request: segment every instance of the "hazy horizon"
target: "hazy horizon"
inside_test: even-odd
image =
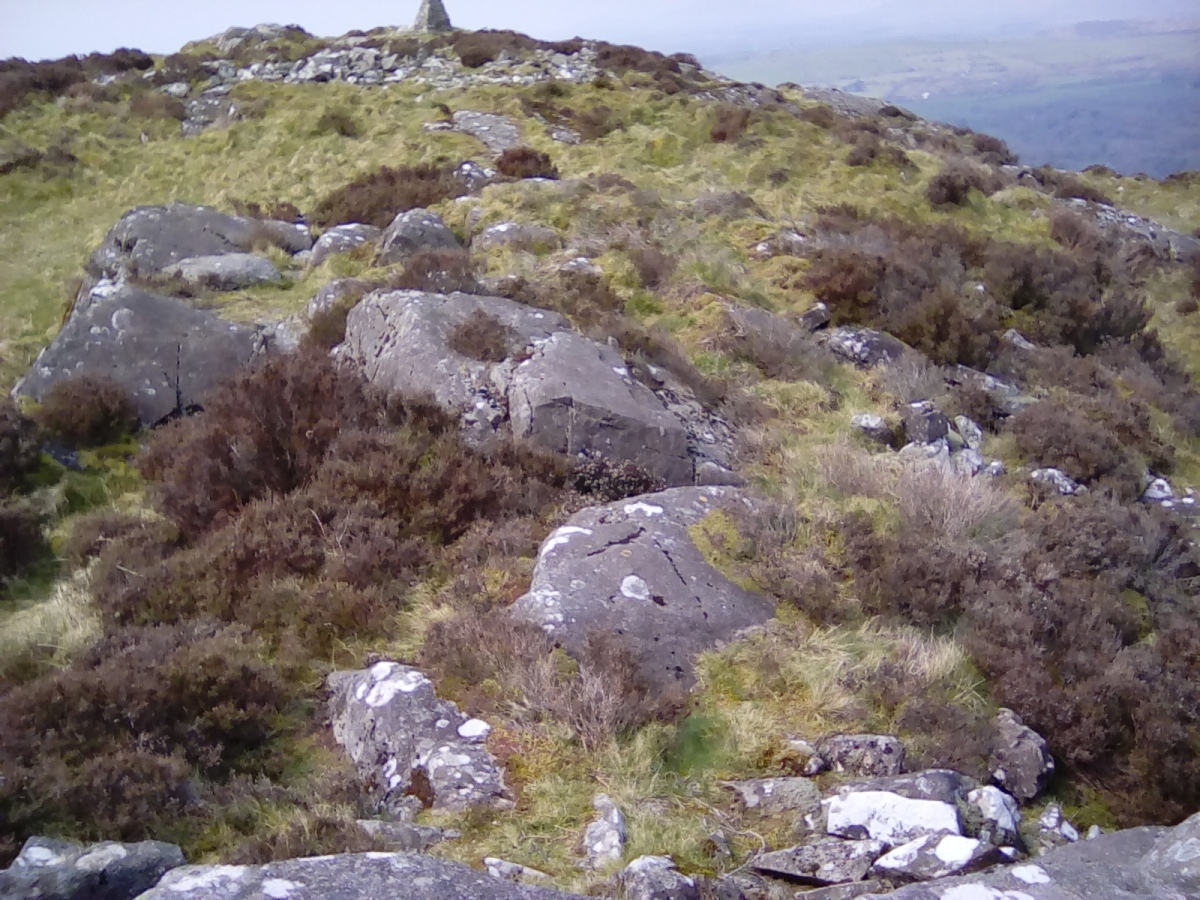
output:
[[[937,38],[1014,34],[1088,21],[1165,18],[1197,15],[1195,0],[1107,0],[1059,2],[1049,6],[1036,0],[1015,0],[1001,7],[978,10],[950,0],[922,0],[902,7],[877,0],[794,2],[746,9],[706,0],[656,0],[650,3],[615,0],[602,6],[568,7],[545,0],[502,6],[483,0],[447,0],[446,7],[457,27],[512,29],[550,40],[578,36],[636,44],[654,49],[705,54],[918,37]],[[95,0],[47,0],[6,9],[0,39],[0,58],[19,57],[35,60],[133,47],[154,53],[166,53],[229,28],[269,22],[296,24],[319,36],[331,36],[386,25],[408,25],[415,15],[419,1],[346,0],[334,6],[325,3],[272,0],[215,0],[200,7],[176,7],[164,16],[162,0],[109,0],[102,16],[95,16]]]

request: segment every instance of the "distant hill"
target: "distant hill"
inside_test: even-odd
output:
[[[773,84],[788,82],[826,85],[860,95],[888,99],[924,116],[1002,136],[1025,162],[1077,169],[1100,163],[1127,174],[1143,172],[1159,178],[1181,170],[1200,168],[1200,22],[1086,22],[1069,29],[992,41],[906,41],[711,57],[705,63],[731,77]]]

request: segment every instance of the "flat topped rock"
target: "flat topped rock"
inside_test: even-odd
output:
[[[638,660],[640,672],[651,684],[665,689],[679,685],[690,687],[694,680],[694,657],[768,621],[775,613],[772,602],[733,583],[707,563],[687,530],[723,503],[748,503],[735,489],[683,487],[582,510],[553,532],[542,545],[529,592],[515,603],[513,612],[542,627],[570,653],[581,650],[593,629],[624,639]]]
[[[152,425],[198,404],[208,391],[246,366],[266,349],[266,341],[258,329],[232,323],[180,300],[102,283],[82,309],[78,308],[17,387],[18,393],[40,401],[56,382],[78,375],[109,376],[128,389],[135,399],[141,424]]]
[[[184,259],[248,251],[256,235],[255,223],[249,219],[225,214],[211,208],[181,204],[172,205],[138,207],[125,213],[109,233],[92,258],[93,265],[105,276],[113,277],[132,269],[144,276],[160,273],[167,267]]]
[[[509,149],[519,146],[521,142],[521,135],[519,125],[513,120],[501,115],[467,110],[459,110],[452,115],[455,129],[476,138],[492,152],[498,155]]]
[[[350,900],[380,900],[384,898],[403,898],[407,900],[570,900],[579,896],[546,888],[526,886],[498,879],[459,863],[415,854],[393,853],[362,853],[284,860],[261,866],[186,866],[169,873],[155,888],[141,895],[140,900]]]
[[[221,255],[190,257],[166,267],[163,271],[165,277],[177,277],[188,285],[220,291],[234,291],[266,284],[280,283],[283,276],[271,261],[255,254],[245,253],[229,253]]]

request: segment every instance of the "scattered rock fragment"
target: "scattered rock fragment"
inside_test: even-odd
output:
[[[618,874],[621,900],[700,900],[701,892],[695,880],[681,873],[671,858],[663,856],[642,856],[634,860]]]
[[[860,881],[865,877],[872,866],[887,850],[887,845],[881,841],[868,839],[858,840],[825,839],[817,842],[761,855],[753,860],[752,867],[758,872],[775,877],[782,877],[800,884],[820,886]]]
[[[1079,841],[1080,837],[1079,832],[1064,815],[1060,805],[1056,803],[1051,803],[1044,810],[1037,823],[1040,849],[1040,853],[1044,853],[1051,848]]]
[[[979,830],[979,838],[998,847],[1021,845],[1020,831],[1021,817],[1017,801],[1011,796],[998,788],[988,785],[970,792],[968,799],[978,810],[984,821],[984,825]]]
[[[816,745],[817,753],[832,771],[840,773],[850,773],[863,776],[881,776],[896,775],[903,771],[905,756],[905,747],[899,739],[890,735],[855,734],[851,735],[833,735],[820,739]]]
[[[431,681],[416,669],[393,662],[380,662],[366,670],[335,672],[326,679],[331,692],[330,712],[333,735],[350,757],[382,811],[401,817],[405,795],[417,797],[425,807],[460,811],[473,806],[510,807],[502,769],[483,745],[491,728],[485,722],[464,716],[453,703],[437,698]]]
[[[625,816],[607,794],[597,794],[593,800],[593,807],[599,815],[586,829],[583,840],[584,859],[581,866],[590,869],[600,869],[621,859],[627,838]]]
[[[801,815],[817,811],[820,807],[821,798],[819,789],[813,779],[801,777],[780,777],[721,782],[723,786],[731,790],[736,794],[744,809],[766,816],[772,816],[785,813]]]
[[[932,880],[937,878],[968,873],[995,865],[1004,859],[998,848],[975,839],[951,834],[930,834],[897,847],[878,859],[869,874],[897,883]]]
[[[996,714],[995,723],[998,734],[998,741],[990,762],[993,780],[1019,801],[1026,802],[1033,799],[1044,789],[1055,770],[1055,764],[1044,739],[1034,731],[1026,726],[1012,710],[1002,709]]]

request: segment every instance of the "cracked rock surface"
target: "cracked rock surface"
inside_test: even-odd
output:
[[[404,898],[408,900],[567,900],[578,895],[503,881],[459,863],[416,854],[392,853],[359,853],[278,861],[261,866],[186,866],[172,871],[154,888],[141,896],[142,900],[261,900],[266,897],[281,900],[378,900],[382,898]]]
[[[87,305],[77,309],[49,346],[44,350],[15,391],[40,402],[56,382],[78,375],[109,376],[128,389],[136,403],[140,420],[145,425],[155,425],[169,416],[190,409],[209,390],[249,363],[265,349],[266,342],[259,329],[229,322],[178,299],[153,294],[104,281],[92,290]]]
[[[380,662],[366,670],[335,672],[326,680],[331,692],[330,713],[334,738],[343,746],[384,811],[402,817],[409,804],[407,797],[414,796],[426,807],[456,811],[475,806],[510,807],[502,769],[483,745],[491,729],[485,722],[464,716],[454,703],[437,698],[432,682],[416,669],[391,662]]]
[[[688,529],[724,503],[748,503],[735,489],[714,487],[681,487],[579,511],[543,542],[529,592],[513,606],[515,613],[543,627],[567,652],[579,652],[593,629],[623,637],[638,660],[641,674],[655,687],[692,686],[694,656],[765,622],[775,614],[772,601],[737,586],[710,565],[693,542]]]

